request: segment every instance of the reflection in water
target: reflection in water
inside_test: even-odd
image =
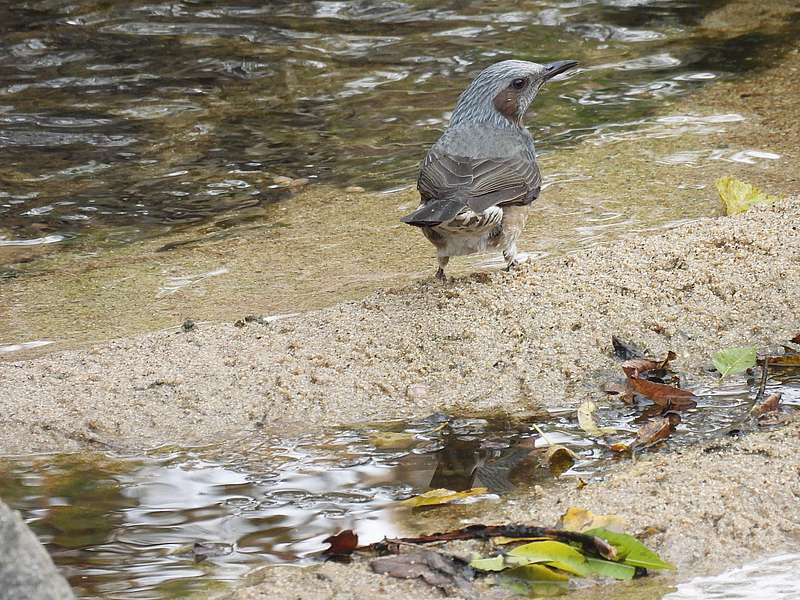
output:
[[[146,2],[142,0],[106,3],[81,0],[72,3],[48,2],[7,3],[0,20],[0,212],[0,245],[37,245],[60,242],[82,233],[90,245],[116,244],[227,213],[234,221],[263,216],[263,204],[289,196],[290,190],[273,182],[276,174],[383,189],[411,182],[423,150],[438,136],[458,91],[486,64],[510,56],[535,60],[562,58],[566,47],[585,69],[551,90],[573,103],[540,102],[535,134],[543,151],[613,129],[632,130],[654,126],[640,119],[662,102],[717,77],[759,65],[758,52],[791,32],[716,38],[700,26],[704,15],[725,2],[692,0],[677,2],[515,2],[339,1]]]
[[[596,480],[619,459],[605,444],[633,439],[642,409],[617,403],[600,410],[597,422],[614,425],[618,432],[602,442],[586,436],[577,423],[573,409],[535,423],[545,437],[538,436],[530,420],[456,418],[435,414],[423,420],[355,430],[340,430],[288,439],[245,439],[225,446],[188,450],[165,449],[142,457],[109,457],[97,453],[0,460],[0,497],[22,512],[82,597],[166,598],[235,581],[249,569],[264,564],[307,560],[325,547],[324,538],[343,529],[355,529],[362,543],[376,542],[385,536],[424,534],[411,511],[398,505],[398,500],[436,488],[459,490],[486,486],[491,494],[505,494],[537,484],[548,485],[553,477],[542,458],[548,444],[562,444],[576,453],[576,462],[564,475]],[[741,382],[703,396],[696,409],[687,412],[676,433],[665,443],[671,448],[693,445],[754,426],[748,417],[754,390]],[[800,407],[800,374],[787,369],[772,371],[767,393],[782,392],[784,406]],[[376,437],[387,430],[400,434],[401,444],[376,443]]]

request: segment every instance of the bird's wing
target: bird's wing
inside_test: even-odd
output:
[[[455,156],[433,148],[422,164],[418,181],[418,187],[424,204],[432,200],[450,199],[459,201],[476,213],[482,212],[491,206],[518,205],[530,204],[539,194],[541,183],[541,177],[532,150],[523,147],[519,152],[511,156],[500,158],[475,158]]]

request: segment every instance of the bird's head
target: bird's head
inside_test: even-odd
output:
[[[521,127],[522,119],[528,107],[547,80],[577,65],[576,61],[569,60],[559,61],[544,64],[515,60],[507,60],[492,65],[481,71],[459,98],[450,121],[451,126],[461,123],[480,122],[487,122],[502,126],[512,125]]]

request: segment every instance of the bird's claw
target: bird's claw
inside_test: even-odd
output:
[[[437,270],[435,277],[439,282],[445,283],[447,282],[447,278],[445,274],[443,268],[442,270],[441,268]]]

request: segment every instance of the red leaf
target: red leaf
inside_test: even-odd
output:
[[[330,547],[323,552],[324,555],[331,556],[349,556],[358,546],[358,536],[351,530],[345,530],[325,539],[324,542],[330,544]]]
[[[633,377],[628,377],[628,383],[635,392],[653,401],[654,403],[676,409],[687,408],[695,406],[694,399],[696,397],[692,392],[669,385],[657,383],[646,380]]]

